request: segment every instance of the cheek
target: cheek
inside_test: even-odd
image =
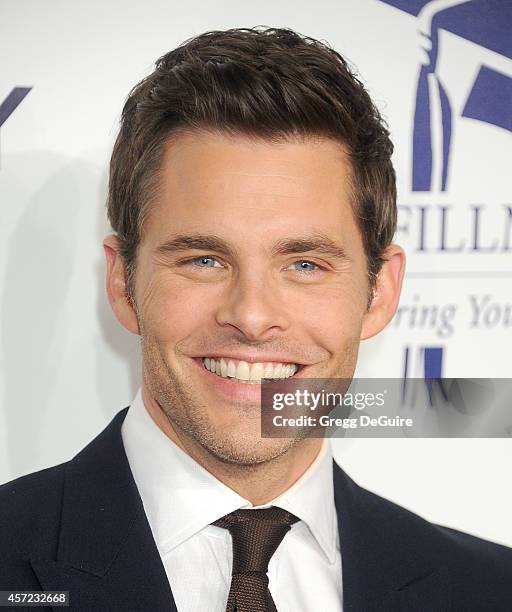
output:
[[[327,338],[339,339],[343,337],[359,337],[360,327],[364,314],[366,299],[361,290],[348,283],[329,286],[324,286],[313,291],[306,292],[301,296],[294,295],[293,309],[295,320],[305,329],[309,330],[319,337],[323,336]]]
[[[168,279],[154,277],[148,284],[141,302],[140,310],[146,330],[150,331],[162,341],[179,339],[189,335],[200,326],[202,321],[206,320],[209,316],[210,306],[208,299],[199,297],[197,293],[183,283],[177,282],[170,283]]]

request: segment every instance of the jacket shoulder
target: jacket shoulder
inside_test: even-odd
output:
[[[483,572],[487,568],[494,577],[506,577],[509,583],[512,579],[512,548],[502,544],[494,542],[448,527],[435,524],[431,524],[433,528],[439,533],[446,546],[461,563],[474,564],[475,569]]]
[[[430,522],[419,515],[401,506],[365,489],[361,489],[361,496],[370,512],[379,515],[379,525],[386,524],[386,545],[391,550],[407,550],[409,558],[418,558],[429,559],[432,566],[443,568],[450,578],[454,603],[461,609],[473,610],[488,609],[502,610],[505,601],[508,610],[512,610],[512,548],[445,526]]]
[[[445,554],[450,551],[456,557],[460,556],[467,562],[473,560],[477,562],[492,563],[499,560],[508,564],[512,570],[512,548],[453,528],[431,522],[420,515],[374,493],[360,487],[362,493],[369,508],[379,508],[380,519],[386,522],[393,521],[403,534],[414,542],[414,546],[427,545],[432,547],[430,552],[441,551]]]
[[[55,550],[57,539],[57,532],[59,528],[65,467],[69,461],[25,475],[0,485],[0,557],[5,560],[7,558],[25,558],[34,551],[34,545],[38,545],[38,552],[52,554]]]

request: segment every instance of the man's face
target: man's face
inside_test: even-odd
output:
[[[187,437],[223,461],[246,464],[257,463],[277,457],[299,441],[291,439],[263,439],[260,435],[260,385],[238,382],[232,377],[223,378],[207,370],[202,357],[231,360],[241,378],[248,375],[246,366],[238,367],[239,361],[284,363],[306,366],[297,373],[307,378],[353,377],[368,294],[367,266],[362,241],[352,212],[349,195],[349,163],[341,145],[325,138],[300,143],[291,141],[282,144],[201,133],[174,136],[168,144],[163,162],[159,195],[146,222],[137,257],[135,298],[143,355],[143,379],[150,393],[166,414],[178,435]],[[314,245],[319,239],[338,248],[338,253]],[[172,244],[179,237],[192,239]]]

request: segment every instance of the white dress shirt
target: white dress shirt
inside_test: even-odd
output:
[[[179,612],[225,612],[231,580],[232,556],[232,539],[228,530],[210,524],[214,521],[236,509],[278,506],[292,513],[300,519],[285,536],[269,563],[269,589],[279,612],[342,612],[342,573],[337,518],[334,502],[332,454],[329,439],[324,440],[320,453],[305,473],[286,491],[264,506],[254,506],[203,468],[160,430],[146,410],[140,388],[126,415],[121,431],[126,454]]]

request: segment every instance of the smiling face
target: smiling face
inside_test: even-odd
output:
[[[263,362],[251,374],[262,376],[269,361],[301,365],[298,375],[313,378],[351,378],[355,368],[360,338],[375,334],[393,314],[375,315],[366,309],[369,289],[365,251],[350,203],[349,162],[341,144],[329,139],[275,143],[243,137],[197,132],[172,137],[163,160],[159,193],[145,225],[137,256],[135,286],[136,322],[120,303],[114,309],[122,324],[141,336],[143,359],[143,392],[164,411],[178,437],[198,445],[222,461],[244,464],[264,462],[281,455],[300,440],[260,438],[260,385],[236,382],[234,375],[248,379],[248,367],[238,361]],[[220,377],[206,369],[202,357],[216,358],[211,369],[224,357],[229,378]]]

